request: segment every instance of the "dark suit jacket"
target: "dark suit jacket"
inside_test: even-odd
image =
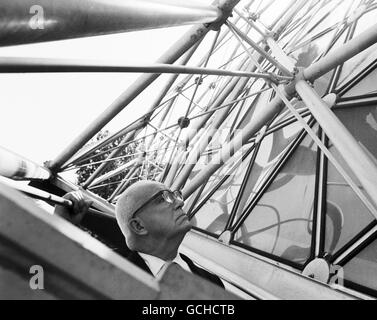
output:
[[[186,262],[190,269],[192,273],[193,273],[201,277],[206,279],[215,284],[223,288],[225,287],[219,277],[201,268],[200,268],[193,263],[192,260],[183,254],[180,254],[181,258]],[[152,272],[151,271],[147,265],[144,260],[138,253],[134,251],[130,251],[128,255],[125,255],[127,259],[141,268],[152,275],[153,276]]]

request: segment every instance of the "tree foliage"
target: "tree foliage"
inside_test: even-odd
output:
[[[124,137],[119,137],[119,138],[99,149],[94,151],[85,162],[85,166],[81,167],[76,171],[77,175],[77,183],[80,185],[84,184],[87,179],[92,175],[101,164],[100,162],[106,159],[110,155],[114,148],[118,146],[123,138]],[[133,142],[123,147],[121,151],[117,156],[119,159],[109,162],[107,166],[101,174],[101,175],[113,170],[137,157],[139,152],[142,148],[142,143],[138,142]],[[127,169],[122,172],[104,181],[99,184],[89,188],[89,190],[97,194],[107,200],[111,196],[118,185],[124,178],[131,169]],[[107,130],[103,132],[101,131],[91,140],[90,140],[86,146],[90,146],[105,138],[110,134]],[[137,180],[132,180],[128,183],[131,184]]]

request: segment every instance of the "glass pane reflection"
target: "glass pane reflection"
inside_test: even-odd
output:
[[[312,233],[312,221],[316,167],[317,149],[310,137],[306,137],[285,165],[259,201],[235,235],[235,240],[245,245],[255,248],[291,261],[300,264],[304,264],[310,256]]]

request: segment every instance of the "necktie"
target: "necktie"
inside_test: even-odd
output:
[[[185,261],[183,261],[181,257],[179,256],[181,255],[177,255],[177,256],[172,262],[177,264],[185,270],[189,272],[191,272],[190,268],[189,267]]]

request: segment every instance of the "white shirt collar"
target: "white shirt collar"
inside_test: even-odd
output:
[[[156,277],[159,272],[160,272],[162,268],[167,262],[155,256],[144,253],[139,253],[140,255],[144,260],[148,266],[154,276]],[[187,271],[191,272],[191,271],[188,265],[182,259],[179,254],[171,261],[178,264]]]
[[[145,253],[140,253],[139,251],[139,254],[144,260],[154,276],[156,277],[166,262],[163,260],[155,256],[150,255]]]

